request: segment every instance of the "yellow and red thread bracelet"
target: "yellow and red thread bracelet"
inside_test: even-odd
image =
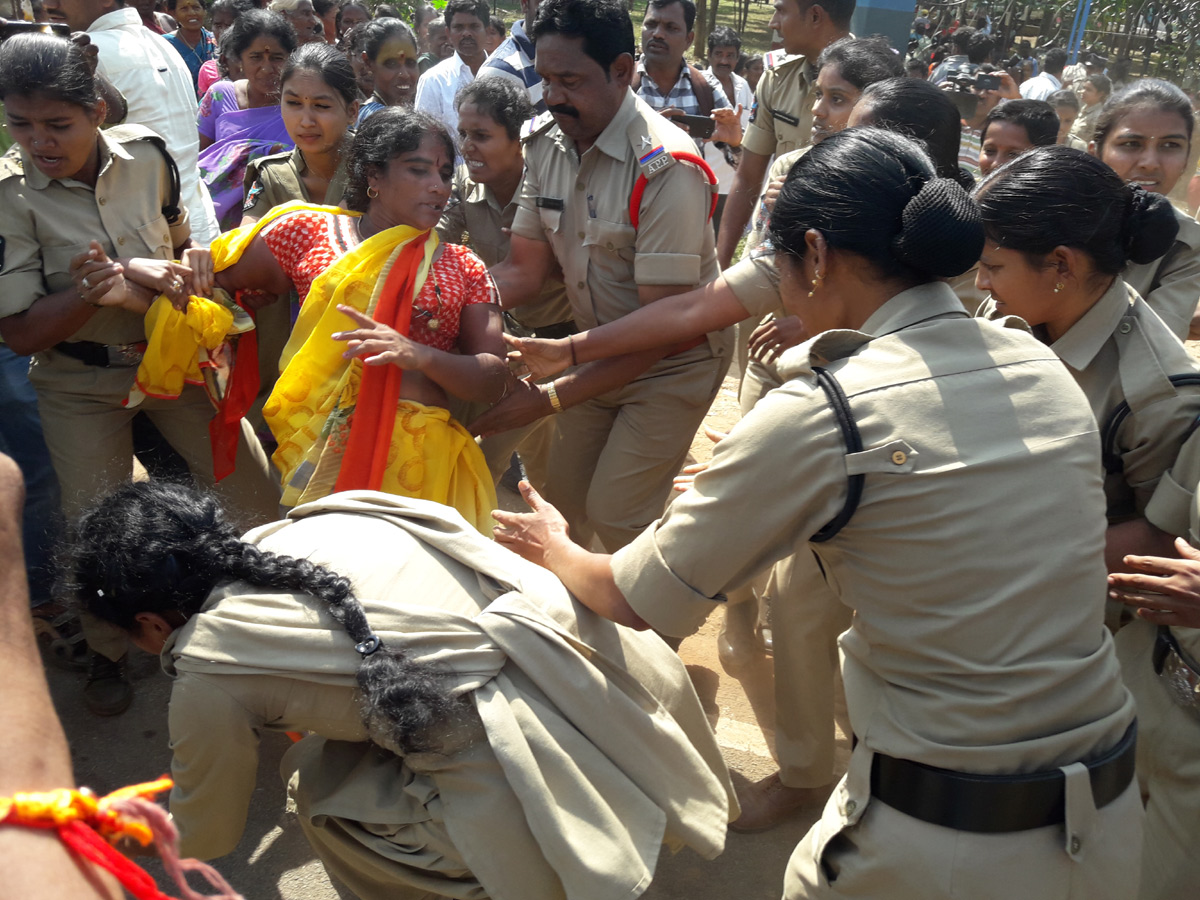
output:
[[[61,789],[45,792],[16,793],[11,797],[0,797],[0,824],[54,831],[73,853],[111,873],[136,900],[176,900],[160,891],[152,877],[115,848],[114,842],[123,838],[135,840],[143,847],[155,844],[164,867],[180,889],[182,900],[243,900],[214,868],[197,860],[179,858],[178,834],[168,815],[150,798],[172,787],[171,778],[164,777],[155,781],[121,788],[103,797],[98,797],[88,789]],[[205,896],[192,889],[186,881],[186,872],[198,872],[219,893]]]

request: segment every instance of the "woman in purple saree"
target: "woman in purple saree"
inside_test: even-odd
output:
[[[222,80],[212,85],[201,100],[197,118],[201,151],[199,162],[201,176],[210,191],[223,232],[240,224],[243,204],[243,179],[247,163],[251,160],[290,149],[294,145],[284,125],[279,104],[280,74],[289,54],[296,48],[295,34],[290,24],[280,14],[252,10],[239,16],[225,37],[226,53],[242,61],[245,78],[237,81]]]

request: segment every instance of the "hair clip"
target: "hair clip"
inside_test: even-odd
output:
[[[382,642],[378,635],[372,633],[367,639],[356,644],[355,648],[357,652],[364,656],[369,656],[381,647]]]

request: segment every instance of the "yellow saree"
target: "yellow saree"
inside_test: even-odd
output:
[[[407,334],[411,305],[427,277],[437,245],[436,234],[401,225],[370,237],[336,261],[314,281],[281,358],[281,374],[262,412],[279,445],[273,459],[283,478],[283,505],[292,506],[318,499],[338,490],[373,489],[402,496],[431,500],[454,507],[484,534],[490,535],[496,494],[484,458],[472,436],[443,409],[397,398],[401,371],[388,366],[367,371],[360,359],[343,359],[346,344],[333,340],[333,333],[353,329],[355,323],[337,310],[338,305],[347,305]],[[383,408],[360,409],[366,382],[387,377],[390,392],[374,398]],[[260,226],[304,205],[291,203],[273,211],[254,227]],[[387,287],[402,288],[403,297],[388,296]]]
[[[262,413],[279,445],[272,459],[283,478],[283,505],[294,506],[344,490],[369,489],[451,505],[484,534],[490,536],[496,498],[492,479],[475,439],[444,409],[398,398],[401,371],[392,367],[365,367],[360,359],[343,359],[346,344],[333,340],[332,334],[355,328],[354,322],[337,310],[338,304],[349,306],[407,335],[411,305],[428,274],[438,243],[436,233],[399,226],[372,236],[339,258],[313,282],[280,361],[281,373]],[[137,380],[157,393],[157,386],[193,378],[198,368],[197,354],[214,343],[225,319],[211,301],[193,297],[187,313],[178,312],[160,297],[147,320],[149,347]],[[235,263],[262,228],[290,212],[331,209],[298,202],[278,206],[253,225],[225,233],[212,245],[214,268],[218,272]],[[365,382],[376,387],[366,391],[371,404],[359,411]]]

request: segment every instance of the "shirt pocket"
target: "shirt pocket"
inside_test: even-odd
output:
[[[631,225],[614,223],[598,218],[590,218],[586,221],[582,243],[585,248],[597,248],[617,255],[629,262],[633,261],[637,230]]]
[[[606,285],[630,285],[634,276],[636,230],[632,225],[614,223],[600,218],[588,218],[583,226],[581,240],[588,267],[589,277]],[[609,317],[631,311],[610,309],[601,313],[603,322]]]
[[[845,459],[848,475],[881,474],[885,475],[908,474],[914,471],[918,453],[908,442],[902,439],[896,439],[876,447],[859,452],[846,454]]]
[[[48,290],[52,293],[70,288],[72,282],[70,271],[70,263],[73,258],[86,252],[89,247],[88,242],[70,245],[58,246],[43,246],[41,251],[43,268],[43,276]]]
[[[539,207],[537,211],[543,227],[547,233],[557,233],[560,229],[562,221],[563,210],[559,209],[544,207]]]
[[[172,259],[174,255],[168,226],[164,217],[160,216],[154,220],[145,224],[138,226],[136,230],[139,238],[146,248],[146,256],[157,259]],[[142,254],[132,253],[130,255],[137,256]]]

